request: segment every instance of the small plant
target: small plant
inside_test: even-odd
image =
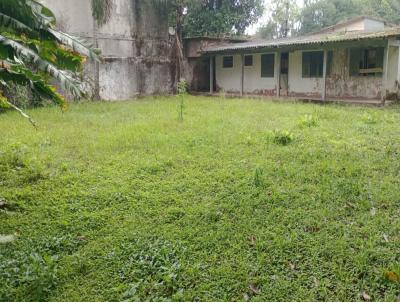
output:
[[[182,121],[183,121],[184,108],[184,100],[187,93],[187,83],[185,79],[180,79],[180,80],[177,85],[177,89],[179,100],[179,120]]]
[[[264,176],[264,171],[261,167],[257,167],[255,171],[253,182],[254,186],[258,188],[260,188],[264,187],[265,183],[264,184],[263,174]]]
[[[275,130],[273,134],[273,142],[276,144],[285,146],[292,142],[294,139],[294,134],[287,130]]]
[[[300,128],[309,128],[318,126],[318,118],[315,116],[311,114],[307,114],[303,116],[299,119],[299,120],[298,124]]]

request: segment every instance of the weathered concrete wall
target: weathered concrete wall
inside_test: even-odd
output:
[[[382,75],[372,76],[350,76],[349,71],[349,50],[346,48],[338,48],[333,51],[332,73],[327,78],[327,97],[330,98],[357,99],[381,99],[383,87]]]
[[[295,51],[290,53],[289,54],[289,73],[288,77],[289,85],[289,95],[295,97],[316,98],[320,98],[322,94],[323,84],[323,78],[302,78],[302,51]]]
[[[233,68],[223,68],[223,56],[216,56],[216,67],[215,65],[216,71],[216,81],[218,90],[221,90],[226,92],[235,93],[240,93],[241,85],[241,55],[233,55]]]
[[[115,0],[112,11],[111,19],[103,26],[98,29],[92,17],[90,0],[42,0],[42,2],[52,9],[57,17],[60,28],[71,34],[86,38],[93,43],[99,46],[105,59],[98,69],[93,66],[88,66],[86,75],[94,81],[98,78],[101,98],[113,100],[128,99],[141,95],[170,93],[173,88],[175,67],[172,61],[172,48],[168,32],[168,22],[166,12],[158,9],[148,0]]]
[[[276,95],[276,82],[275,77],[261,77],[261,54],[253,54],[253,66],[244,66],[244,93],[271,96]],[[223,68],[223,56],[216,56],[216,77],[217,87],[221,90],[231,93],[240,93],[241,87],[241,72],[242,68],[241,55],[234,55],[234,61],[233,68]]]

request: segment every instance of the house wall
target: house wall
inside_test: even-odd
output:
[[[334,30],[337,31],[370,31],[383,30],[385,26],[384,22],[376,20],[368,19],[363,19],[365,20],[360,20],[356,22],[349,24],[341,26],[339,26]]]
[[[217,89],[221,91],[232,93],[240,93],[241,87],[241,55],[234,55],[233,62],[233,68],[223,68],[223,56],[216,56],[215,70],[216,74],[216,79]]]
[[[302,78],[302,51],[295,51],[290,53],[289,54],[289,81],[288,79],[289,87],[289,96],[298,97],[317,98],[321,98],[323,90],[323,78]]]
[[[388,59],[389,57],[388,66],[388,76],[386,81],[385,82],[385,89],[389,91],[390,92],[394,92],[395,88],[397,91],[397,85],[396,81],[397,81],[399,62],[398,63],[399,57],[399,47],[395,47],[391,46],[392,47],[389,47]]]
[[[381,99],[383,86],[382,76],[349,76],[349,50],[346,48],[335,48],[333,51],[333,55],[332,70],[331,74],[327,76],[326,89],[328,98],[358,99]]]
[[[41,2],[50,8],[56,15],[59,28],[68,33],[84,38],[101,49],[105,62],[96,68],[94,62],[88,62],[85,75],[87,80],[94,86],[98,82],[100,89],[100,96],[104,99],[116,100],[127,99],[142,95],[165,93],[172,92],[175,76],[174,62],[172,60],[172,49],[168,31],[168,17],[166,12],[156,8],[150,1],[138,0],[114,0],[110,20],[98,29],[92,17],[91,0],[41,0]],[[87,89],[93,91],[93,86]]]
[[[261,53],[257,54],[253,54],[253,66],[244,66],[244,93],[271,96],[276,95],[276,82],[275,77],[267,78],[261,76]],[[241,55],[234,55],[234,64],[233,68],[223,68],[223,56],[219,54],[216,58],[216,81],[218,89],[230,93],[240,93],[241,87],[241,76],[242,68]],[[268,52],[262,53],[267,54]]]

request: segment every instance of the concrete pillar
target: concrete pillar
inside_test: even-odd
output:
[[[326,81],[327,73],[328,55],[328,50],[325,49],[324,51],[323,66],[323,75],[322,92],[322,100],[325,101],[326,99]]]
[[[397,76],[397,80],[399,84],[400,82],[400,45],[398,48],[398,63]]]
[[[279,52],[278,51],[275,55],[275,68],[276,86],[276,96],[279,97],[280,97],[280,87],[281,69],[281,53]]]
[[[384,102],[386,98],[387,85],[388,81],[388,73],[389,55],[389,49],[390,41],[388,40],[386,47],[385,45],[384,54],[383,72],[382,79],[382,84],[383,89],[382,94],[382,101]]]
[[[209,76],[210,80],[210,94],[213,94],[214,90],[213,92],[214,80],[214,66],[213,61],[214,57],[212,56],[210,56],[210,78]]]
[[[241,86],[240,95],[243,96],[244,92],[244,66],[245,64],[244,59],[245,61],[244,56],[244,54],[242,54],[241,57]]]

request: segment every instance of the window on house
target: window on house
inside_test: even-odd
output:
[[[253,56],[251,55],[245,55],[244,58],[244,65],[247,66],[253,66]]]
[[[233,56],[224,56],[223,59],[223,68],[233,68]]]
[[[261,77],[274,77],[275,58],[275,55],[273,54],[264,54],[262,55],[261,56]]]
[[[324,52],[322,51],[311,51],[309,52],[303,52],[302,55],[302,74],[303,78],[315,78],[322,77],[323,75],[323,70]]]
[[[370,76],[381,75],[383,72],[383,68],[384,48],[374,48],[366,49],[354,48],[350,50],[350,76]]]

